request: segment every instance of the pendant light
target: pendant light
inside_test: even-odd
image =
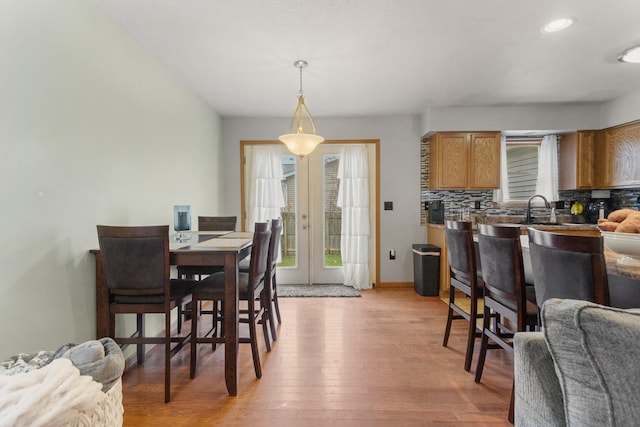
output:
[[[301,157],[310,153],[325,139],[316,133],[316,129],[313,120],[304,100],[302,85],[302,70],[309,65],[305,60],[296,60],[293,65],[300,70],[300,87],[297,106],[294,112],[290,132],[279,137],[279,140],[285,144],[292,153]]]

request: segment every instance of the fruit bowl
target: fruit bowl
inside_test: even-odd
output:
[[[604,245],[616,253],[623,255],[623,257],[617,260],[618,264],[627,266],[640,267],[640,234],[632,233],[611,232],[601,231],[601,233],[604,239]]]

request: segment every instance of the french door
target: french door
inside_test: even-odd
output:
[[[343,276],[340,244],[341,236],[341,209],[336,206],[339,181],[337,175],[342,144],[334,143],[322,143],[310,155],[299,157],[292,154],[281,144],[277,143],[272,146],[281,153],[283,173],[282,187],[285,205],[281,210],[283,221],[283,234],[281,240],[281,252],[282,259],[278,266],[278,284],[312,284],[343,283]],[[252,162],[252,146],[246,143],[243,150],[245,157],[243,176],[246,183],[243,187],[244,212],[248,203],[248,188],[251,184],[250,173]],[[375,176],[375,145],[371,143],[370,167],[373,171],[370,176]],[[377,199],[374,195],[371,199],[372,215],[376,216]],[[371,266],[375,261],[375,252],[371,248]],[[247,216],[245,212],[245,229],[248,229]],[[372,243],[376,233],[372,233]]]

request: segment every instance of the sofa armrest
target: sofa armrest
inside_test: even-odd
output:
[[[514,338],[514,369],[515,391],[515,425],[524,427],[559,426],[566,426],[562,392],[551,355],[546,344],[543,333],[539,332],[522,332],[516,334]]]

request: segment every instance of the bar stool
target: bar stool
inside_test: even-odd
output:
[[[537,305],[540,309],[547,299],[555,298],[585,300],[603,305],[610,305],[608,281],[603,240],[600,236],[590,236],[568,235],[528,228],[529,244]]]
[[[502,348],[513,354],[513,337],[516,332],[537,329],[538,311],[535,303],[527,300],[525,278],[519,227],[503,226],[496,226],[480,224],[478,238],[480,259],[483,267],[482,272],[484,284],[484,307],[481,345],[475,377],[476,384],[481,381],[487,349]],[[514,406],[514,388],[512,387],[511,399],[509,411],[509,420],[513,422]],[[490,338],[494,344],[489,344]]]
[[[452,321],[456,320],[464,320],[469,321],[467,339],[467,346],[464,367],[465,371],[470,371],[475,340],[480,334],[475,321],[483,315],[478,313],[478,299],[482,297],[482,279],[477,264],[473,238],[472,226],[470,222],[446,221],[445,240],[447,245],[450,274],[449,304],[447,320],[443,342],[443,346],[447,347]],[[460,291],[470,299],[470,312],[456,302],[456,291]]]

